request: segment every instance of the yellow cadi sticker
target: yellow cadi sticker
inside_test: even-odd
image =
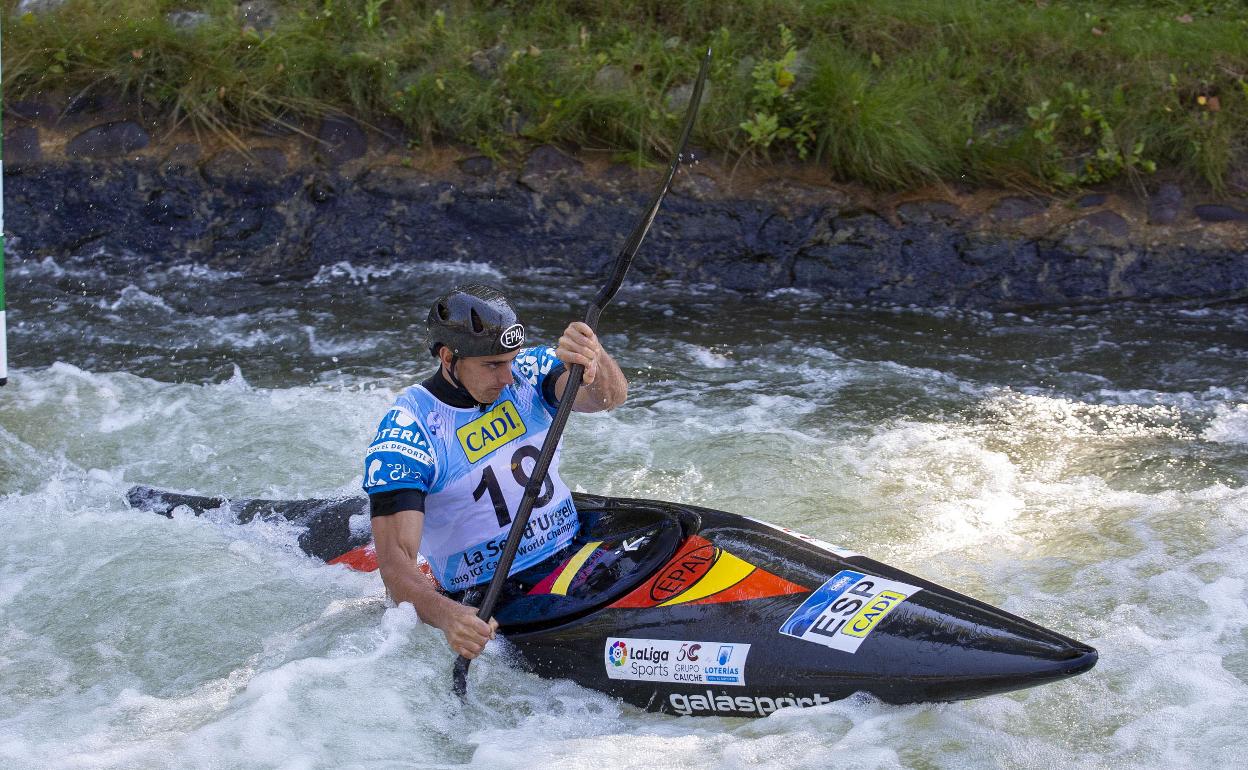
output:
[[[499,447],[525,434],[527,429],[512,401],[507,400],[485,414],[458,429],[456,435],[470,463],[475,463]]]
[[[842,631],[846,635],[863,638],[890,612],[908,597],[895,591],[884,590],[874,597],[853,616]]]

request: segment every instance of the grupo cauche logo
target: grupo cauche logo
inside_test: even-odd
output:
[[[608,654],[609,659],[612,664],[617,667],[623,666],[626,661],[628,656],[627,647],[623,641],[616,641],[610,648]]]

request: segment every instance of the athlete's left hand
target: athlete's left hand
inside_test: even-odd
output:
[[[560,338],[556,350],[557,357],[567,365],[579,364],[584,366],[583,383],[588,385],[594,382],[598,374],[598,360],[604,355],[602,347],[593,331],[588,325],[580,321],[575,321],[569,324]]]

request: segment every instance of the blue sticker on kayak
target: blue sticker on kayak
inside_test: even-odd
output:
[[[779,629],[779,633],[853,654],[865,639],[894,608],[921,589],[904,583],[843,569],[811,594],[790,616]]]

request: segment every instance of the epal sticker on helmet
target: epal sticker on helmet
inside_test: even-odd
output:
[[[524,328],[522,324],[517,323],[512,325],[502,332],[499,339],[500,344],[506,349],[510,350],[518,347],[524,342],[525,336]]]

